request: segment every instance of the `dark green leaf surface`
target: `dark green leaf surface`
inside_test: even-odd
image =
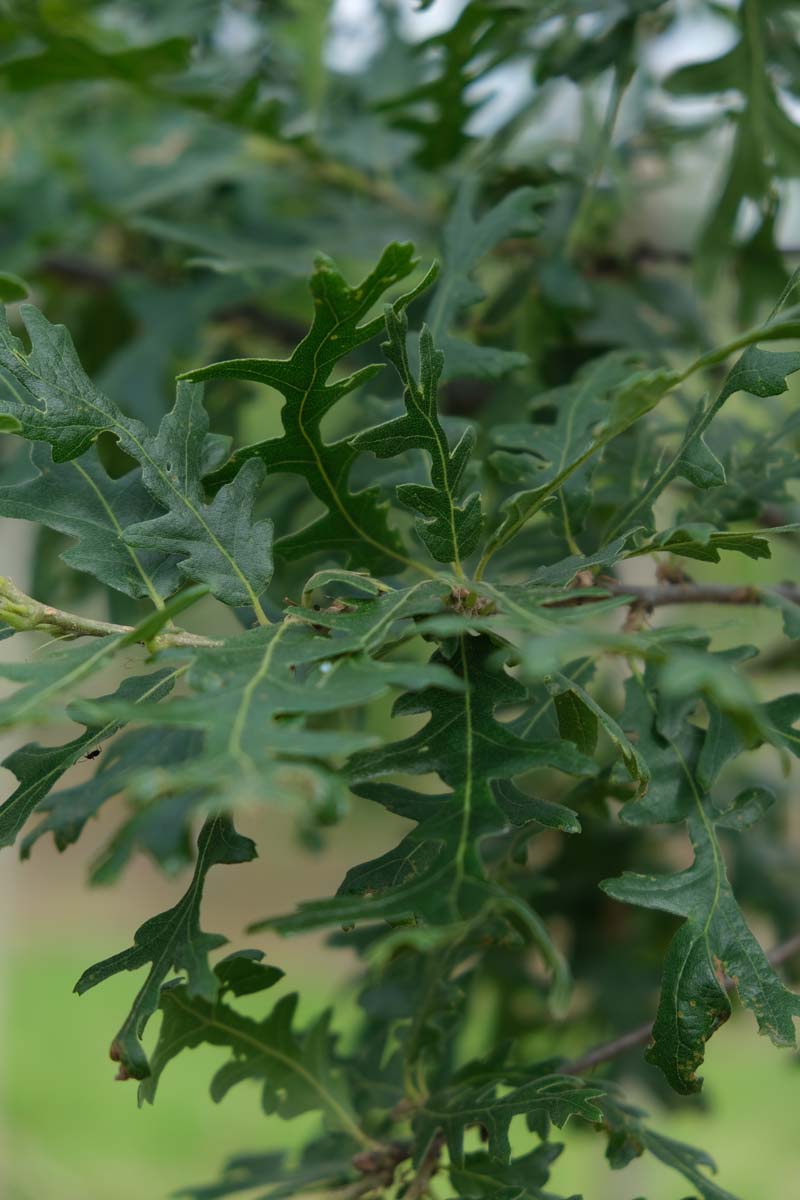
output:
[[[8,86],[14,90],[27,91],[41,87],[93,79],[113,79],[135,86],[146,86],[153,77],[177,71],[186,66],[191,50],[191,42],[184,38],[174,38],[112,53],[102,51],[86,40],[76,37],[59,37],[50,32],[46,45],[36,53],[15,58],[3,64],[0,74]]]
[[[26,304],[22,309],[32,346],[29,354],[11,333],[4,315],[0,319],[0,363],[23,389],[0,396],[0,410],[19,423],[19,432],[30,440],[50,442],[55,464],[79,458],[103,431],[114,433],[123,449],[141,464],[143,486],[166,511],[164,515],[128,527],[123,538],[130,546],[180,555],[179,569],[184,576],[208,584],[217,597],[229,604],[251,604],[260,612],[259,597],[272,575],[271,522],[253,523],[252,507],[264,470],[256,463],[246,467],[206,505],[200,476],[208,426],[199,388],[180,385],[174,409],[164,419],[155,437],[140,422],[127,417],[91,383],[80,363],[69,335],[63,327],[52,325],[35,309]]]
[[[389,341],[383,347],[403,383],[406,415],[362,433],[352,443],[357,450],[370,451],[380,458],[390,458],[414,448],[424,450],[430,458],[431,487],[404,483],[397,488],[398,500],[418,514],[415,527],[431,556],[440,562],[459,564],[475,547],[481,532],[482,518],[480,495],[472,494],[460,505],[457,498],[464,473],[474,446],[474,434],[468,429],[452,451],[438,416],[437,395],[443,360],[442,353],[435,348],[430,331],[424,327],[420,339],[420,383],[412,375],[407,352],[407,323],[404,314],[386,308],[386,322]]]
[[[144,763],[129,784],[135,793],[150,796],[195,790],[216,803],[285,801],[288,796],[320,803],[344,790],[325,762],[375,741],[365,733],[315,726],[307,720],[366,704],[393,687],[421,689],[432,684],[448,689],[462,686],[444,665],[370,657],[389,640],[399,642],[414,635],[413,617],[441,608],[441,592],[432,584],[424,583],[326,613],[294,609],[282,623],[244,633],[213,647],[193,651],[184,680],[189,693],[166,703],[133,705],[118,699],[84,704],[78,711],[91,720],[124,720],[168,729],[196,730],[203,734],[202,750],[185,764],[175,764],[169,774]]]
[[[197,860],[192,880],[185,894],[174,907],[150,919],[137,930],[133,947],[87,968],[75,985],[75,991],[81,994],[121,971],[138,969],[149,964],[147,979],[138,993],[126,1018],[112,1042],[110,1057],[120,1064],[120,1078],[146,1078],[151,1071],[141,1041],[147,1022],[158,1007],[161,987],[171,970],[186,971],[186,994],[213,1003],[219,991],[219,980],[209,966],[208,953],[226,942],[224,935],[202,933],[199,922],[201,898],[207,873],[214,865],[244,863],[256,856],[254,843],[236,832],[229,818],[213,815],[205,824],[198,840]]]
[[[155,599],[172,594],[180,584],[176,551],[138,552],[124,540],[128,527],[150,520],[161,512],[158,503],[142,484],[140,471],[136,470],[119,479],[112,479],[102,467],[93,448],[69,462],[55,464],[47,444],[35,443],[31,450],[31,462],[38,472],[32,479],[0,489],[0,516],[37,522],[77,540],[76,544],[63,552],[61,558],[69,566],[92,575],[102,583],[133,597],[148,597]]]
[[[67,771],[84,756],[102,744],[118,730],[119,724],[113,720],[103,724],[89,725],[83,734],[60,746],[53,747],[34,743],[24,745],[5,758],[1,764],[14,774],[20,784],[0,808],[0,845],[4,846],[12,844],[32,813],[43,805],[53,788]],[[126,679],[115,694],[116,698],[133,703],[156,700],[168,693],[174,681],[174,674],[169,672],[156,672],[148,675]],[[63,792],[58,793],[54,802],[60,821],[65,800]],[[84,788],[80,785],[75,792],[83,798]]]
[[[686,706],[675,715],[682,720],[680,733],[670,734],[657,723],[636,680],[628,684],[629,713],[640,711],[638,749],[649,761],[653,779],[648,796],[629,806],[625,814],[630,821],[686,821],[694,853],[692,867],[673,875],[626,874],[603,883],[603,890],[617,900],[678,915],[685,919],[669,947],[665,963],[661,997],[647,1057],[663,1071],[673,1089],[685,1094],[700,1090],[701,1082],[696,1073],[703,1060],[705,1042],[730,1015],[731,1008],[725,986],[726,977],[734,981],[743,1003],[754,1012],[760,1028],[777,1046],[795,1046],[794,1018],[800,1015],[800,999],[784,987],[744,919],[732,891],[715,826],[720,815],[729,829],[732,821],[715,810],[698,777],[698,761],[705,736],[686,720]]]
[[[231,1050],[231,1056],[217,1071],[210,1088],[214,1100],[221,1101],[232,1087],[246,1080],[260,1083],[263,1111],[289,1119],[310,1111],[321,1111],[337,1130],[357,1144],[369,1143],[356,1122],[347,1082],[336,1059],[328,1011],[301,1034],[294,1029],[297,995],[285,995],[260,1022],[242,1015],[216,994],[230,990],[234,996],[258,992],[273,985],[280,974],[253,962],[244,978],[240,969],[232,977],[230,958],[210,974],[209,987],[202,991],[188,983],[163,987],[160,998],[163,1019],[152,1062],[152,1074],[140,1087],[140,1099],[152,1102],[164,1068],[181,1052],[205,1042]]]
[[[488,639],[460,638],[449,663],[465,685],[462,693],[429,688],[418,696],[402,697],[394,711],[405,714],[430,711],[430,719],[417,734],[385,747],[353,756],[348,770],[356,792],[418,824],[392,851],[349,871],[335,899],[302,904],[297,913],[265,922],[288,933],[330,924],[379,919],[395,921],[411,918],[422,924],[458,928],[492,908],[512,921],[538,946],[552,972],[555,1003],[562,1003],[567,983],[563,962],[536,914],[488,876],[480,851],[482,840],[505,829],[510,819],[524,824],[535,817],[535,810],[505,803],[505,793],[493,793],[491,780],[511,778],[537,768],[550,767],[573,775],[593,775],[596,765],[567,742],[525,740],[495,719],[495,709],[524,701],[525,691],[502,669],[492,669],[493,645]],[[443,794],[418,793],[397,785],[369,782],[386,775],[430,773],[434,771],[451,790]]]
[[[641,1110],[618,1100],[613,1096],[604,1096],[600,1103],[608,1134],[607,1158],[614,1169],[623,1169],[633,1159],[646,1152],[652,1155],[666,1166],[681,1174],[695,1188],[703,1200],[737,1200],[732,1194],[709,1178],[705,1169],[716,1172],[716,1164],[709,1155],[686,1144],[660,1134],[642,1120],[645,1115]]]
[[[510,1157],[509,1127],[514,1117],[523,1114],[530,1116],[541,1111],[556,1127],[560,1128],[573,1116],[592,1122],[603,1119],[597,1101],[603,1095],[602,1088],[589,1085],[582,1080],[567,1076],[539,1075],[498,1094],[498,1086],[505,1081],[502,1069],[487,1080],[473,1083],[466,1067],[463,1082],[457,1081],[449,1088],[433,1095],[426,1101],[414,1123],[414,1129],[420,1152],[424,1151],[438,1128],[444,1132],[450,1157],[460,1167],[464,1162],[464,1131],[467,1126],[478,1124],[486,1130],[489,1156],[507,1164]]]
[[[265,464],[267,471],[300,474],[328,511],[303,529],[280,541],[283,556],[296,559],[318,550],[344,552],[353,564],[377,572],[408,564],[397,535],[388,527],[385,506],[379,502],[377,488],[352,493],[347,482],[356,453],[348,439],[326,444],[320,431],[323,418],[337,402],[375,375],[381,367],[372,364],[330,383],[336,364],[381,332],[383,318],[364,319],[387,290],[410,274],[417,262],[410,244],[393,244],[385,251],[375,269],[356,287],[349,286],[330,259],[319,258],[310,284],[315,306],[313,325],[289,360],[245,359],[218,363],[187,373],[187,378],[198,380],[228,378],[249,380],[267,385],[280,393],[286,402],[281,412],[284,435],[243,448],[207,480],[212,487],[232,479],[241,465],[252,460]],[[430,273],[420,284],[393,304],[399,312],[430,282]]]

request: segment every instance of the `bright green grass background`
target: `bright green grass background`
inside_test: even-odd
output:
[[[256,1087],[240,1086],[216,1109],[207,1092],[210,1075],[225,1053],[207,1047],[185,1054],[166,1074],[155,1106],[137,1110],[134,1087],[113,1082],[113,1068],[101,1049],[129,1002],[132,978],[121,976],[79,1000],[69,992],[80,970],[106,947],[60,944],[17,951],[11,960],[5,1029],[14,1033],[5,1046],[5,1200],[159,1200],[186,1184],[210,1181],[228,1154],[292,1146],[305,1129],[300,1122],[286,1123],[260,1116]],[[719,1181],[745,1200],[790,1200],[800,1194],[799,1112],[800,1065],[792,1055],[771,1049],[755,1032],[750,1020],[742,1017],[723,1030],[710,1046],[705,1087],[713,1111],[659,1114],[659,1129],[674,1136],[698,1142],[719,1158]],[[641,1160],[621,1172],[609,1172],[603,1156],[604,1138],[568,1128],[569,1151],[555,1170],[552,1186],[560,1195],[580,1191],[587,1200],[682,1200],[689,1191],[679,1178],[651,1160]],[[306,972],[298,982],[323,995]],[[439,1195],[449,1195],[442,1179]]]

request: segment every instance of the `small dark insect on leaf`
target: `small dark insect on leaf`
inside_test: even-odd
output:
[[[84,757],[85,760],[92,760],[98,757],[101,753],[101,748],[98,747],[93,749],[87,753]]]

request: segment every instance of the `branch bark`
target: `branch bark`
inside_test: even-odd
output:
[[[710,603],[726,605],[762,605],[772,594],[800,605],[800,586],[789,584],[779,585],[768,588],[755,588],[750,586],[688,583],[641,585],[601,580],[596,584],[611,595],[631,597],[633,601],[645,608],[651,608],[675,604],[693,604]],[[580,602],[580,590],[576,589],[576,602]],[[591,602],[589,597],[581,602]]]
[[[45,605],[24,593],[10,580],[0,576],[0,623],[4,623],[19,631],[32,631],[46,633],[54,637],[72,639],[83,636],[100,637],[130,633],[134,627],[94,619]],[[221,644],[218,641],[177,629],[168,629],[154,638],[152,644],[156,650],[173,646],[196,647],[208,647]]]
[[[560,1073],[571,1075],[581,1075],[597,1066],[615,1059],[630,1050],[646,1044],[651,1037],[653,1021],[649,1021],[611,1040],[598,1044],[559,1068]],[[775,947],[767,956],[770,963],[774,966],[780,965],[800,953],[800,932]],[[736,985],[732,980],[727,980],[725,989],[729,992],[734,990]]]
[[[439,1166],[439,1161],[444,1144],[444,1136],[440,1133],[435,1135],[422,1160],[416,1173],[404,1195],[404,1200],[421,1200],[428,1192],[430,1183]]]

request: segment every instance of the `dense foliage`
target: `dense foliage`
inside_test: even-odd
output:
[[[1,515],[37,527],[33,579],[0,578],[0,636],[4,641],[2,727],[57,726],[4,759],[15,783],[0,810],[0,843],[27,854],[45,833],[67,849],[104,805],[118,804],[120,825],[93,868],[93,881],[111,883],[139,852],[188,877],[182,897],[76,982],[80,994],[121,971],[140,971],[110,1055],[150,1103],[171,1060],[205,1041],[229,1053],[210,1084],[213,1100],[252,1079],[267,1115],[319,1114],[303,1154],[244,1155],[193,1195],[547,1198],[560,1128],[570,1119],[603,1136],[613,1169],[647,1152],[682,1174],[693,1196],[726,1200],[706,1154],[661,1135],[631,1101],[618,1069],[659,1096],[698,1092],[705,1045],[740,1000],[775,1046],[794,1046],[800,998],[778,977],[800,919],[786,800],[800,701],[784,684],[800,632],[800,588],[780,578],[797,569],[800,423],[790,389],[800,366],[800,305],[785,246],[791,179],[800,172],[800,19],[787,0],[682,5],[670,0],[473,0],[465,5],[375,3],[357,31],[340,6],[227,0],[12,2],[0,7],[0,80],[5,108],[0,347]],[[276,936],[318,931],[359,962],[359,1021],[342,1038],[335,1008],[304,1025],[292,993],[270,1000],[283,975],[241,936],[205,932],[201,900],[208,871],[253,860],[259,811],[273,807],[297,813],[297,858],[324,849],[326,826],[352,823],[354,859],[338,891],[276,916],[253,911],[252,939],[279,954]],[[392,813],[382,855],[359,862],[357,825],[370,804]],[[718,613],[752,614],[756,645],[740,644]],[[698,27],[719,51],[696,62]],[[613,1039],[652,1020],[648,1038]]]

